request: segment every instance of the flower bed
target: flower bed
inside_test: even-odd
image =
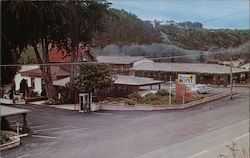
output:
[[[20,138],[16,135],[17,134],[11,131],[1,131],[0,136],[0,151],[15,147],[20,145]]]

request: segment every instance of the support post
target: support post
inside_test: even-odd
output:
[[[235,88],[235,80],[233,80],[233,91],[237,90]]]
[[[184,88],[183,95],[183,106],[185,103],[185,90]]]
[[[173,104],[172,103],[171,101],[172,97],[171,94],[172,96],[171,92],[172,94],[171,90],[172,92],[172,87],[171,83],[172,81],[172,77],[170,75],[170,81],[169,94],[169,105]]]
[[[19,125],[20,127],[20,123],[18,122],[16,123],[17,129],[17,134],[19,137],[20,132],[19,129],[20,131]]]
[[[28,133],[27,123],[27,119],[26,118],[27,114],[25,112],[23,115],[23,123],[22,132],[26,133],[27,131]]]

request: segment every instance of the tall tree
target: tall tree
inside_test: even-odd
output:
[[[69,0],[68,3],[68,7],[70,11],[69,16],[69,21],[70,25],[69,30],[70,48],[71,58],[71,62],[73,63],[76,62],[79,43],[82,42],[85,44],[91,43],[91,41],[93,38],[96,31],[100,31],[103,27],[103,22],[105,17],[108,12],[108,10],[109,4],[105,1],[107,0],[83,0],[77,1],[73,0]],[[76,69],[76,65],[72,63],[71,67],[71,77],[75,77],[76,73],[75,71]]]
[[[67,19],[67,11],[68,11],[63,2],[59,1],[44,2],[42,1],[8,1],[4,1],[2,9],[3,15],[2,20],[3,18],[3,40],[8,44],[8,48],[12,51],[18,51],[20,54],[27,45],[31,45],[34,49],[37,59],[37,63],[41,65],[40,68],[42,72],[44,80],[48,98],[55,98],[55,95],[53,87],[50,66],[45,64],[49,63],[48,62],[48,55],[49,45],[57,43],[65,42],[66,37],[66,33]],[[39,51],[38,44],[41,44],[42,48],[42,52]]]

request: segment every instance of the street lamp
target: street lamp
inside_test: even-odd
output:
[[[233,99],[232,94],[233,96],[232,91],[232,87],[233,89],[232,84],[233,80],[232,67],[232,48],[230,45],[230,99],[232,100]]]

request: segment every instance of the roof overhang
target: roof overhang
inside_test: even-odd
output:
[[[1,105],[0,106],[0,116],[2,117],[6,117],[11,116],[24,114],[30,112],[31,112],[31,110],[18,108],[14,107],[7,106]]]

